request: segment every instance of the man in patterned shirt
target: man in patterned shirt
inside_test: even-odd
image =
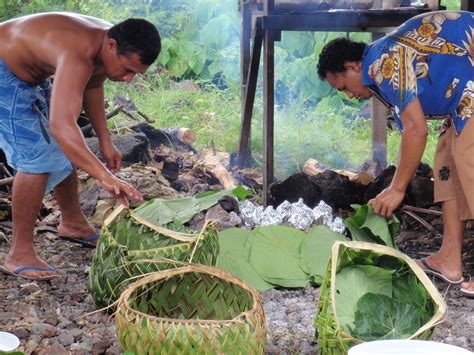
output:
[[[336,89],[345,92],[349,98],[366,99],[375,96],[389,107],[395,115],[397,124],[401,131],[401,139],[398,166],[391,185],[369,202],[378,215],[390,217],[403,200],[406,188],[420,162],[426,145],[428,130],[426,119],[445,119],[438,143],[435,159],[435,202],[442,202],[444,230],[443,242],[439,252],[419,262],[425,271],[454,284],[462,283],[461,290],[466,295],[474,295],[474,282],[462,282],[461,248],[466,220],[474,219],[474,142],[474,121],[470,120],[474,106],[474,14],[469,12],[439,11],[417,16],[407,21],[391,33],[369,45],[343,38],[335,39],[326,45],[319,58],[318,75]]]

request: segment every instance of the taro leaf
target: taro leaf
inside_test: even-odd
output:
[[[423,325],[431,319],[434,314],[434,304],[425,287],[417,278],[414,274],[393,278],[393,299],[399,302],[410,304],[416,307],[420,311],[421,321]]]
[[[333,244],[337,241],[348,241],[348,239],[338,233],[332,231],[326,226],[320,225],[310,229],[307,234],[301,245],[300,262],[300,266],[302,270],[309,274],[313,282],[320,284],[326,271],[327,266]]]
[[[392,271],[384,269],[379,267],[367,265],[354,265],[343,269],[336,274],[335,295],[335,303],[337,318],[340,324],[348,331],[353,327],[358,300],[365,294],[369,292],[377,294],[381,294],[390,297],[392,296]]]
[[[309,282],[309,276],[299,267],[299,254],[300,246],[305,238],[305,234],[297,229],[286,226],[278,225],[270,225],[272,226],[259,227],[252,231],[249,260],[250,264],[263,279],[276,285],[286,287],[306,287]]]
[[[367,341],[387,339],[404,339],[408,338],[412,335],[422,326],[420,309],[414,305],[397,301],[385,295],[369,293],[367,293],[357,302],[357,310],[355,316],[355,327],[352,335],[362,340]]]
[[[198,200],[193,197],[184,198],[169,200],[157,199],[153,199],[138,207],[133,211],[138,215],[147,221],[156,225],[161,226],[173,222],[183,224],[190,220],[193,216],[199,212],[199,205]]]
[[[198,213],[208,209],[218,203],[219,199],[225,196],[232,195],[232,190],[222,190],[224,191],[205,193],[198,196],[200,197],[188,197],[169,200],[157,199],[153,199],[141,205],[134,210],[135,213],[149,222],[159,226],[163,226],[169,223],[174,223],[177,225],[181,225],[189,221]]]
[[[244,229],[236,228],[230,228],[219,233],[219,253],[216,266],[221,268],[245,281],[254,287],[259,291],[265,291],[275,287],[261,278],[249,263],[245,256],[244,247],[250,232]]]
[[[398,231],[400,223],[395,216],[387,220],[386,218],[376,215],[371,207],[367,205],[352,205],[356,212],[353,216],[349,217],[344,221],[351,234],[353,240],[376,243],[385,245],[396,248],[395,237]]]

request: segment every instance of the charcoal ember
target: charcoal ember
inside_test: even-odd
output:
[[[229,212],[229,213],[233,211],[234,212],[239,213],[239,204],[238,200],[231,196],[225,196],[220,199],[219,200],[218,202],[225,211]]]
[[[296,202],[301,198],[307,206],[311,208],[315,207],[320,200],[322,195],[321,188],[310,176],[304,173],[298,173],[288,177],[285,181],[272,183],[269,187],[269,193],[268,200],[270,205],[277,206],[281,204],[285,201]]]

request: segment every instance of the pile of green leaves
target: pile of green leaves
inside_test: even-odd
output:
[[[198,213],[208,209],[217,204],[219,200],[225,196],[233,196],[238,198],[239,200],[247,197],[249,193],[244,187],[240,186],[233,189],[218,191],[207,191],[194,196],[167,200],[158,198],[149,200],[138,207],[134,210],[135,214],[141,217],[152,224],[159,226],[171,225],[178,227],[183,225],[188,222]]]
[[[352,240],[374,243],[385,245],[396,249],[395,238],[401,224],[395,215],[388,219],[375,214],[371,206],[365,205],[351,205],[355,212],[352,216],[345,219],[344,223],[350,232]]]
[[[272,225],[268,226],[258,227],[251,231],[238,228],[227,229],[219,233],[219,252],[217,266],[242,279],[260,291],[264,291],[277,286],[290,288],[295,287],[306,287],[311,282],[319,284],[326,270],[332,246],[337,241],[348,241],[345,237],[322,225],[314,227],[305,233],[297,229],[282,225]]]
[[[431,319],[435,311],[434,303],[427,290],[404,261],[394,257],[379,254],[375,252],[350,249],[345,249],[342,256],[338,262],[338,269],[336,274],[335,299],[337,318],[344,330],[356,338],[366,341],[386,339],[407,339]]]

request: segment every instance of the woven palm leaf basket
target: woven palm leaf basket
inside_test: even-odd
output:
[[[446,305],[441,295],[422,270],[413,260],[395,249],[377,244],[361,242],[336,242],[333,246],[326,274],[321,285],[320,294],[315,321],[317,343],[320,354],[347,354],[350,347],[365,341],[388,339],[416,339],[425,340],[430,338],[436,325],[442,322],[446,313]],[[419,318],[412,318],[414,314],[420,314]]]
[[[175,267],[173,263],[155,263],[150,261],[162,258],[209,265],[215,265],[219,249],[217,230],[214,223],[205,223],[200,233],[185,233],[153,225],[131,211],[121,206],[106,220],[94,255],[89,274],[88,284],[93,301],[98,308],[106,308],[112,306],[126,287],[139,278],[150,273]]]
[[[137,355],[144,354],[264,354],[266,338],[266,322],[261,297],[255,289],[241,280],[217,268],[196,264],[187,265],[151,274],[130,285],[122,294],[119,299],[115,316],[118,337],[123,350]]]

